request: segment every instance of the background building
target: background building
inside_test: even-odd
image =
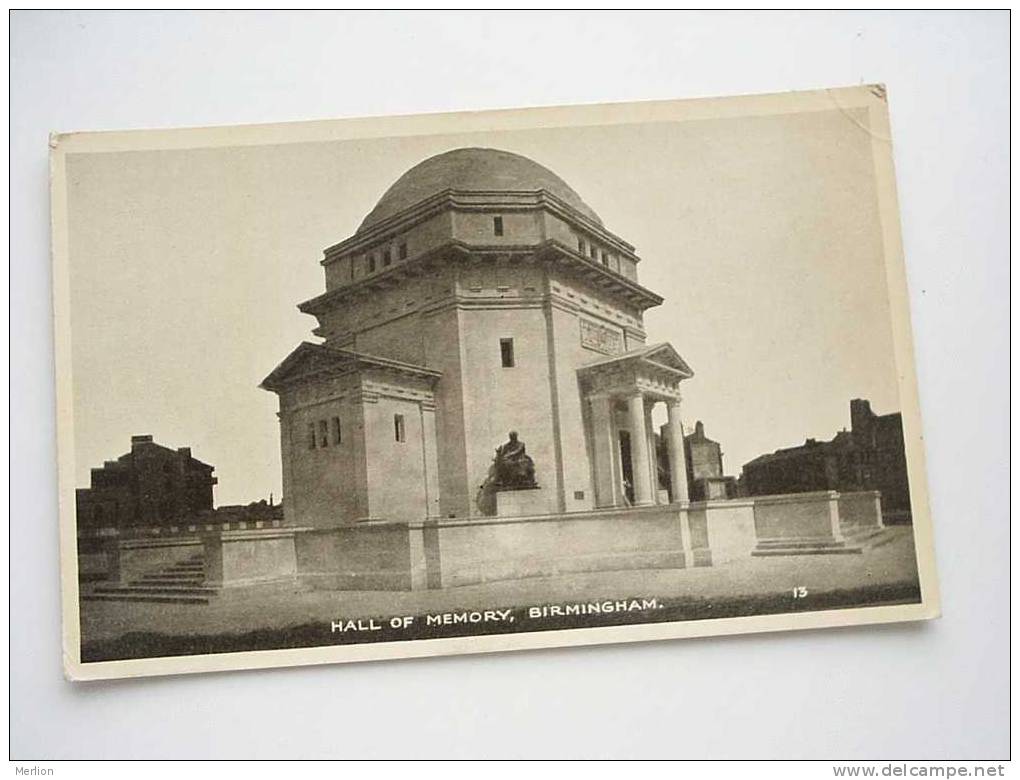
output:
[[[696,422],[694,431],[683,438],[687,459],[687,470],[690,489],[691,500],[727,499],[735,495],[735,478],[724,475],[721,445],[705,435],[703,424],[700,420]]]
[[[690,500],[697,501],[734,498],[737,494],[737,481],[735,477],[725,475],[723,469],[721,445],[705,435],[703,422],[698,420],[693,432],[684,436],[684,445],[686,460],[687,489]],[[657,437],[659,468],[659,480],[663,488],[670,489],[669,456],[666,445],[668,434],[667,426],[663,426],[661,432]]]
[[[131,451],[91,471],[90,487],[76,490],[76,514],[79,531],[138,526],[170,525],[213,508],[213,487],[218,481],[212,476],[214,467],[193,458],[189,447],[171,449],[154,443],[151,435],[131,436]]]
[[[830,490],[845,491],[880,490],[884,516],[892,520],[910,520],[909,489],[900,412],[876,416],[867,400],[855,399],[850,402],[851,430],[841,430],[831,441],[806,440],[803,445],[784,449],[757,458],[744,465],[741,478],[741,489],[748,495],[763,495]]]

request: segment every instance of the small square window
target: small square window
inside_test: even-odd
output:
[[[493,217],[493,224],[494,234],[497,236],[504,236],[504,230],[503,219],[501,216]]]
[[[500,339],[500,350],[502,367],[507,368],[515,366],[514,343],[512,338]]]
[[[342,433],[341,429],[340,418],[335,415],[332,419],[332,440],[334,445],[339,445],[342,441]]]
[[[395,441],[400,442],[406,441],[406,432],[404,415],[400,414],[396,414],[394,417],[394,431]]]
[[[574,491],[574,499],[577,500],[583,500],[585,496],[585,495],[584,491]]]
[[[400,260],[406,259],[408,255],[408,249],[407,244],[408,243],[404,242],[399,245],[398,252],[398,256]]]

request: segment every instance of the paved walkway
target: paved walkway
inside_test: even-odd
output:
[[[206,605],[87,601],[82,603],[82,636],[84,641],[112,639],[129,632],[151,632],[175,635],[214,635],[273,629],[337,620],[465,610],[501,609],[536,605],[625,598],[692,599],[729,599],[747,596],[792,596],[794,588],[807,588],[807,598],[798,606],[809,609],[811,596],[871,586],[916,584],[917,574],[911,527],[895,527],[893,540],[859,555],[822,555],[756,558],[705,568],[588,573],[491,583],[433,591],[402,592],[380,591],[307,591],[296,585],[261,586],[225,591]]]

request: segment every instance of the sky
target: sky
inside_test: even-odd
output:
[[[389,185],[413,165],[434,154],[464,146],[487,146],[524,154],[559,174],[601,217],[607,229],[637,247],[639,281],[666,300],[645,314],[648,342],[670,341],[696,373],[683,385],[685,421],[704,420],[707,435],[721,442],[726,473],[738,475],[742,464],[761,454],[812,438],[827,439],[849,423],[849,399],[867,397],[878,414],[900,410],[871,141],[862,111],[828,110],[792,114],[250,146],[68,154],[67,160],[76,487],[88,485],[89,469],[128,451],[131,435],[147,433],[169,447],[191,446],[194,457],[217,467],[216,505],[243,503],[281,493],[276,397],[257,385],[302,340],[313,340],[314,318],[298,313],[295,304],[323,292],[322,249],[351,235]]]

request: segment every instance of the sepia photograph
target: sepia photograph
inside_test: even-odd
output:
[[[886,90],[875,84],[798,93],[195,129],[56,134],[51,139],[54,286],[65,670],[73,680],[495,651],[918,620],[939,616],[939,605]]]

